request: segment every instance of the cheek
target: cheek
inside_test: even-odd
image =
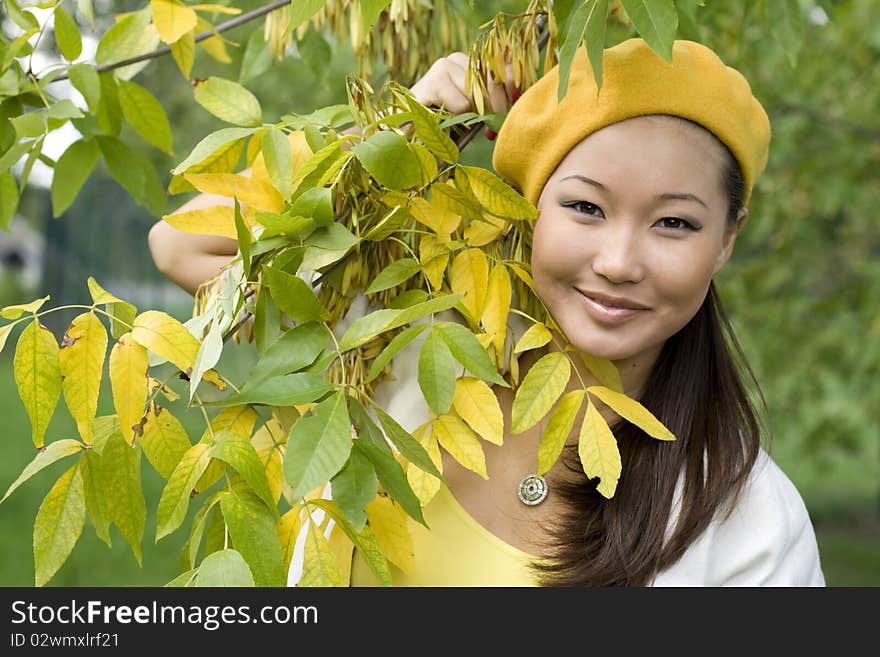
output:
[[[686,313],[696,311],[704,300],[713,276],[715,259],[714,251],[698,257],[692,251],[678,254],[678,257],[667,253],[665,258],[657,258],[654,262],[654,279],[657,291],[671,304]]]
[[[553,282],[561,279],[571,279],[575,274],[580,264],[585,261],[585,255],[578,246],[574,236],[567,229],[566,222],[554,218],[551,213],[542,213],[535,226],[532,239],[532,251],[531,262],[532,272],[539,294],[543,294],[543,289]]]

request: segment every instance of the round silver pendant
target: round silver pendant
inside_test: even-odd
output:
[[[526,505],[533,506],[541,503],[546,498],[548,490],[547,484],[544,477],[533,474],[528,474],[521,481],[518,488],[518,496],[521,502]]]

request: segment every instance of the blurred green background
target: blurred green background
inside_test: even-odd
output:
[[[738,241],[733,259],[718,280],[721,293],[767,401],[768,450],[802,493],[815,525],[827,583],[832,586],[880,586],[880,176],[880,5],[873,0],[795,1],[801,19],[796,26],[774,20],[776,0],[715,1],[695,11],[696,22],[682,21],[678,36],[702,40],[747,76],[771,118],[773,137],[769,164],[753,195],[750,224]],[[112,293],[144,309],[161,309],[184,321],[191,315],[191,299],[157,273],[147,250],[146,234],[154,220],[99,168],[63,218],[51,219],[47,189],[29,188],[9,234],[0,234],[0,307],[51,294],[50,306],[90,303],[85,280],[91,274]],[[185,529],[155,543],[155,512],[163,481],[146,462],[142,469],[148,510],[142,567],[114,528],[112,549],[100,542],[88,524],[71,557],[50,582],[50,586],[152,586],[164,584],[178,573]],[[267,120],[345,100],[343,78],[357,67],[349,47],[327,36],[247,80],[248,87],[260,98]],[[175,157],[158,154],[132,134],[122,135],[167,173],[207,133],[224,126],[192,101],[192,90],[168,58],[152,62],[136,79],[160,98],[175,128]],[[66,466],[60,462],[33,477],[0,505],[0,586],[33,585],[32,524],[41,500]],[[5,491],[34,456],[29,422],[13,382],[12,355],[19,330],[14,330],[0,358],[0,438],[5,450],[0,466],[0,490]],[[231,345],[218,368],[233,381],[241,381],[254,354],[248,345]],[[195,78],[216,74],[236,78],[241,53],[233,48],[234,61],[226,67],[204,59],[196,62]],[[75,425],[61,403],[47,433],[47,441],[76,436]],[[179,402],[170,406],[195,441],[205,427],[202,417]],[[475,25],[501,8],[522,8],[524,2],[480,2],[468,19]],[[492,144],[481,137],[464,153],[467,161],[487,166]],[[43,320],[60,338],[76,311],[62,310]],[[627,27],[618,25],[608,33],[609,46],[628,36]],[[245,44],[254,25],[228,33],[231,40]],[[111,413],[108,390],[104,392],[98,414]],[[143,2],[117,2],[114,12]],[[185,200],[172,196],[167,211]],[[246,8],[263,2],[235,3]]]

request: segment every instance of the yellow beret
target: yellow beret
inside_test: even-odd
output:
[[[753,185],[766,166],[770,136],[770,125],[766,112],[752,94],[749,83],[738,71],[725,65],[714,51],[693,41],[677,40],[673,47],[673,66],[652,51],[643,39],[632,38],[604,51],[603,84],[598,95],[589,61],[583,49],[579,50],[572,66],[568,90],[561,103],[557,103],[558,68],[553,68],[519,98],[511,109],[498,134],[493,155],[493,165],[498,173],[519,189],[532,203],[536,203],[546,182],[566,154],[587,136],[608,125],[641,115],[666,114],[686,118],[705,127],[729,148],[741,167],[745,183],[744,201],[748,202]]]

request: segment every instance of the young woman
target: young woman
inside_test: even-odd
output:
[[[745,79],[702,45],[677,41],[671,67],[638,38],[605,51],[603,87],[598,93],[586,56],[576,58],[565,99],[557,105],[555,69],[513,103],[496,143],[492,164],[540,210],[532,236],[531,266],[537,293],[560,329],[559,343],[616,363],[626,392],[654,413],[678,438],[673,442],[658,442],[604,408],[621,452],[622,474],[615,496],[606,500],[584,474],[577,452],[579,417],[560,459],[546,475],[547,497],[539,504],[526,504],[518,496],[524,475],[533,472],[544,422],[521,434],[505,436],[502,446],[485,444],[488,479],[481,478],[442,452],[445,485],[424,509],[430,532],[413,523],[415,560],[409,573],[394,569],[395,585],[424,585],[824,586],[814,531],[800,494],[761,446],[759,421],[742,374],[746,367],[711,280],[729,259],[738,233],[746,223],[749,196],[767,161],[770,131],[768,119]],[[416,342],[375,397],[406,429],[413,429],[429,418],[415,378]],[[459,112],[471,108],[464,90],[466,57],[457,54],[439,61],[412,89],[421,102]],[[188,254],[163,267],[169,228],[160,224],[150,236],[157,263],[173,280],[204,280],[216,272],[214,261],[194,278]],[[355,554],[350,578],[353,585],[375,584],[361,556]],[[509,107],[510,89],[493,83],[489,98],[495,109]],[[527,352],[520,364],[521,378],[547,349],[557,349],[553,341],[546,349]],[[497,394],[509,428],[513,393],[498,387]],[[585,366],[578,373],[589,384],[596,380]]]

